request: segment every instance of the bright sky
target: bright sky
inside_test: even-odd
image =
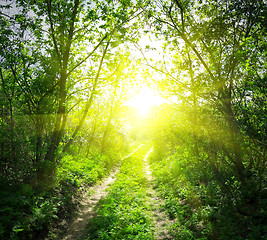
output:
[[[134,96],[125,103],[126,106],[130,106],[134,108],[138,111],[141,116],[146,116],[149,112],[152,107],[157,106],[158,106],[166,101],[162,98],[157,92],[153,90],[148,87],[144,87],[146,88],[142,88],[139,93]]]

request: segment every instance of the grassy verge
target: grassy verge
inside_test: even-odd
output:
[[[237,207],[246,201],[246,199],[242,200],[242,193],[238,185],[234,186],[239,183],[233,179],[233,183],[226,182],[225,185],[229,184],[232,196],[230,199],[230,194],[216,181],[216,177],[208,166],[205,167],[204,163],[195,158],[192,153],[183,148],[179,149],[177,147],[177,151],[173,154],[160,159],[155,155],[151,159],[152,173],[155,177],[157,190],[165,203],[165,208],[169,215],[175,222],[172,227],[172,231],[173,239],[194,240],[202,240],[215,239],[226,240],[230,239],[235,240],[241,240],[246,239],[250,240],[259,239],[264,239],[264,232],[263,217],[264,211],[258,212],[257,208],[251,215],[243,215],[239,213]]]
[[[148,185],[144,170],[144,165],[143,160],[150,147],[144,146],[135,153],[129,157],[123,160],[120,171],[115,182],[109,189],[109,193],[106,198],[100,201],[98,206],[97,215],[91,220],[89,229],[87,239],[137,239],[143,240],[154,239],[151,224],[151,218],[146,200],[147,196],[146,189]]]

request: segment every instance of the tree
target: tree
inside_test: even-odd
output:
[[[255,56],[255,50],[263,47],[266,37],[264,33],[265,29],[264,16],[266,12],[266,7],[263,1],[212,1],[208,3],[202,3],[195,1],[180,1],[157,1],[154,8],[149,9],[148,16],[154,19],[155,28],[165,37],[167,42],[173,46],[171,50],[178,49],[184,49],[182,61],[187,64],[192,88],[190,91],[194,100],[191,100],[196,103],[196,94],[205,102],[220,112],[223,118],[220,121],[228,127],[227,134],[224,140],[224,151],[228,156],[233,169],[241,181],[245,184],[246,174],[244,154],[242,148],[244,141],[238,122],[238,116],[236,116],[234,111],[237,93],[239,84],[248,77],[246,67],[244,67],[244,61],[251,56]],[[260,54],[254,60],[253,64],[262,62],[262,55]],[[192,66],[191,56],[186,51],[187,48],[194,56],[194,69]],[[195,83],[201,87],[197,93],[193,91]],[[264,78],[264,76],[258,72],[259,78]],[[198,73],[193,76],[193,72]]]
[[[99,80],[102,70],[108,62],[107,56],[112,53],[121,42],[131,38],[131,34],[137,34],[135,18],[140,14],[140,0],[136,5],[132,2],[118,1],[96,1],[88,3],[80,0],[60,1],[47,0],[43,1],[29,1],[16,1],[17,7],[14,14],[8,17],[4,14],[0,15],[4,22],[8,23],[7,17],[13,20],[9,23],[14,31],[4,31],[3,37],[8,38],[8,34],[13,34],[13,38],[20,31],[18,38],[21,43],[13,52],[19,61],[19,67],[14,68],[14,59],[8,62],[5,69],[11,73],[14,79],[14,86],[19,86],[24,99],[23,106],[29,106],[24,108],[24,114],[29,115],[34,124],[31,128],[35,132],[34,147],[35,161],[34,168],[39,179],[39,183],[50,178],[55,171],[61,143],[65,135],[65,130],[69,114],[80,102],[85,101],[81,120],[63,149],[66,151],[81,128],[90,107],[98,91]],[[7,46],[1,55],[6,61],[8,58],[7,49],[11,47],[11,42],[3,41]],[[83,87],[89,91],[78,91]],[[2,73],[4,79],[8,73]],[[32,149],[31,142],[28,146]]]

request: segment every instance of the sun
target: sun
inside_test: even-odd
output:
[[[155,91],[149,88],[150,87],[145,87],[140,90],[139,93],[134,96],[125,103],[126,106],[129,106],[135,108],[139,114],[143,117],[147,116],[152,108],[155,106],[159,106],[160,104],[164,103],[164,99]]]

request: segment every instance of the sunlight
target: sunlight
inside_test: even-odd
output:
[[[126,106],[129,106],[135,108],[142,117],[143,117],[147,116],[151,109],[152,108],[155,106],[158,106],[166,101],[155,91],[147,87],[144,88],[142,88],[139,93],[134,96],[125,103]]]

